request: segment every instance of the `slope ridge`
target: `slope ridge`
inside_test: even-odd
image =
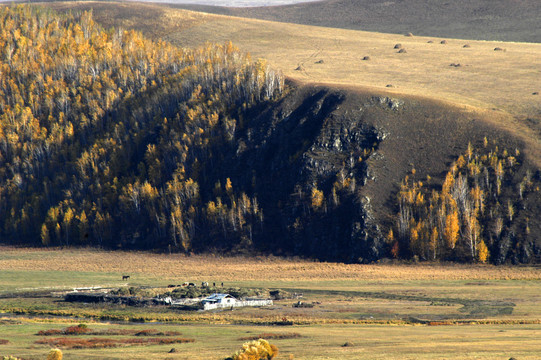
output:
[[[193,5],[175,4],[171,6],[182,8],[219,14],[309,25],[390,33],[404,34],[411,32],[416,35],[466,39],[528,42],[541,42],[541,28],[538,20],[541,15],[541,4],[534,0],[513,1],[509,0],[471,0],[449,1],[430,0],[386,1],[364,0],[325,0],[291,5],[248,8],[233,8]]]

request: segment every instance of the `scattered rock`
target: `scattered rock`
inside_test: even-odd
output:
[[[390,88],[395,87],[391,84],[387,84],[386,87],[388,88]]]
[[[320,60],[315,62],[315,64],[323,64],[324,62],[324,60],[322,59]]]
[[[395,45],[394,48],[395,49],[401,49],[402,48],[402,44],[399,43]]]
[[[304,71],[305,69],[303,65],[301,64],[296,68],[294,69],[297,71]]]
[[[532,95],[539,95],[539,92],[533,92]]]
[[[413,37],[413,34],[410,32],[408,32],[405,36],[409,37]]]
[[[354,346],[354,344],[350,342],[346,342],[341,346],[344,347],[349,347]]]
[[[450,66],[453,67],[461,67],[461,64],[459,63],[451,63]]]
[[[433,42],[434,41],[430,40],[426,42],[432,44]]]
[[[397,110],[404,104],[403,101],[396,99],[380,96],[382,97],[374,97],[372,98],[374,102],[387,107],[392,110]]]
[[[462,48],[468,48],[472,47],[468,44],[466,44],[462,46],[464,47]]]
[[[176,351],[176,349],[175,348],[171,348],[171,350],[167,353],[175,353]]]
[[[364,56],[362,60],[366,61],[371,60],[370,56]]]
[[[398,52],[399,53],[407,53],[407,50],[405,48],[401,48]]]
[[[503,48],[497,47],[493,49],[495,50],[493,51],[507,51]]]
[[[447,44],[448,43],[447,40],[444,40],[440,41],[440,44]]]

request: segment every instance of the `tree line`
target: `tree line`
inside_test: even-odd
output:
[[[227,237],[249,239],[252,229],[264,218],[256,198],[234,191],[229,180],[224,178],[210,198],[201,196],[198,183],[202,163],[208,161],[218,144],[233,142],[237,131],[244,126],[237,118],[239,112],[257,103],[278,99],[284,90],[284,77],[261,60],[252,61],[249,55],[241,52],[230,43],[208,46],[194,50],[175,47],[163,42],[150,41],[137,32],[114,29],[106,31],[95,23],[91,12],[63,15],[27,6],[14,6],[0,8],[0,220],[0,233],[3,241],[15,243],[35,243],[39,241],[44,245],[83,245],[150,248],[168,247],[177,251],[191,251],[202,223]]]
[[[432,183],[430,176],[425,180],[414,180],[415,170],[402,182],[398,197],[399,210],[395,227],[390,229],[387,238],[393,257],[413,257],[426,260],[452,260],[456,261],[504,263],[508,260],[515,262],[529,262],[536,250],[536,245],[531,234],[528,216],[519,216],[528,193],[539,192],[539,181],[534,180],[531,170],[520,173],[520,165],[524,160],[518,149],[511,151],[500,149],[485,138],[483,146],[476,149],[469,143],[465,153],[459,156],[451,165],[441,186]]]

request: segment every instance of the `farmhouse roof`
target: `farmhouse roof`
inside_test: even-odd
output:
[[[204,301],[214,301],[219,302],[224,299],[226,298],[230,298],[235,299],[232,295],[229,294],[215,293],[211,295],[204,299]]]

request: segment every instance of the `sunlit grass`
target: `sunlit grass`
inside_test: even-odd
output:
[[[541,333],[541,286],[539,267],[505,267],[447,264],[419,264],[351,265],[269,257],[223,257],[204,255],[155,254],[140,252],[113,252],[88,249],[28,249],[0,247],[0,338],[10,342],[0,346],[0,352],[27,358],[43,358],[50,346],[35,344],[37,331],[64,327],[86,321],[96,331],[120,328],[128,330],[149,327],[163,331],[178,331],[185,338],[195,338],[195,343],[136,346],[106,349],[63,349],[65,359],[163,359],[170,358],[219,359],[234,353],[242,343],[239,339],[253,337],[263,333],[296,333],[301,337],[271,340],[281,349],[281,358],[314,359],[368,358],[374,359],[495,359],[515,357],[534,360],[541,349],[538,340]],[[299,299],[278,300],[272,307],[236,309],[232,311],[186,312],[164,307],[128,307],[123,305],[70,303],[61,301],[62,291],[85,287],[102,287],[151,286],[156,291],[186,281],[223,283],[225,287],[278,288],[292,293],[303,293],[301,301],[315,305],[309,309],[292,307]],[[58,293],[58,297],[28,297],[52,293]],[[122,280],[122,275],[131,275],[128,281]],[[176,353],[168,354],[172,347],[177,349]],[[291,326],[276,326],[285,323],[295,324]]]

